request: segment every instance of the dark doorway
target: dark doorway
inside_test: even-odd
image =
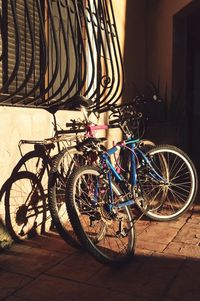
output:
[[[200,168],[200,9],[197,11],[188,18],[188,36],[187,59],[187,82],[186,80],[187,97],[188,121],[189,130],[188,145],[190,153],[199,170]]]
[[[173,60],[173,98],[172,115],[176,121],[179,129],[179,146],[183,148],[187,152],[194,162],[200,173],[200,2],[196,1],[186,7],[174,17],[174,39]]]

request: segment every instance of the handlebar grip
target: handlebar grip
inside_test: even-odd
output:
[[[73,128],[75,126],[83,126],[83,123],[79,122],[74,122],[76,123],[70,122],[68,123],[66,123],[66,127],[72,127]]]

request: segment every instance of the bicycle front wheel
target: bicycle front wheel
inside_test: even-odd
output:
[[[191,205],[194,201],[196,196],[198,184],[197,173],[194,165],[190,158],[181,150],[176,147],[168,145],[162,145],[154,148],[148,152],[148,155],[150,164],[143,166],[138,169],[138,177],[139,187],[143,200],[143,208],[146,215],[153,220],[162,221],[169,221],[177,218],[185,212]]]
[[[108,182],[95,167],[81,167],[72,173],[68,181],[66,189],[66,202],[69,216],[75,232],[80,241],[90,254],[100,262],[104,264],[113,265],[121,263],[126,261],[134,256],[135,234],[134,225],[129,207],[118,207],[119,201],[123,201],[122,193],[115,183],[111,183],[112,193]]]
[[[49,207],[51,214],[53,222],[57,230],[60,235],[67,243],[76,248],[80,248],[81,246],[76,236],[72,227],[69,219],[65,202],[65,194],[66,184],[71,173],[75,166],[82,164],[81,160],[85,159],[78,153],[74,147],[72,147],[64,150],[55,157],[52,163],[52,168],[49,176],[48,189],[48,197]]]

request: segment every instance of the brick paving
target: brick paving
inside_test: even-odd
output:
[[[153,300],[172,301],[200,301],[200,205],[196,206],[176,221],[163,223],[141,220],[136,224],[137,236],[136,254],[133,261],[122,267],[113,269],[99,264],[85,252],[71,248],[59,237],[57,233],[51,232],[27,241],[21,244],[13,244],[11,248],[0,253],[0,301],[80,301],[91,300],[98,301],[102,300],[117,301],[149,301]]]

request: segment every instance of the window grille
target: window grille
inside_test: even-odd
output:
[[[108,103],[114,103],[121,97],[123,86],[123,66],[113,7],[111,0],[12,0],[4,1],[0,0],[0,27],[1,31],[0,48],[0,105],[50,108],[55,106],[62,107],[64,103],[66,108],[72,104],[74,96],[82,95],[93,100],[92,108],[97,111],[105,110]]]

